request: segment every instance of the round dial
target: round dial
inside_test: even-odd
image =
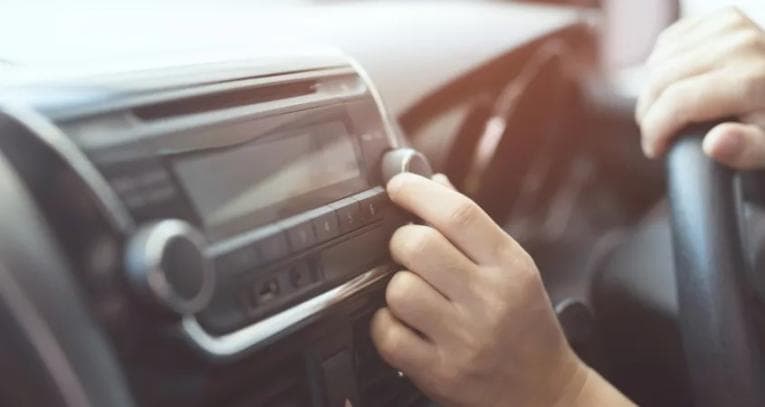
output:
[[[428,161],[424,155],[413,149],[409,148],[399,148],[388,151],[384,155],[382,161],[382,177],[385,184],[396,175],[403,172],[409,172],[428,177],[432,176],[432,170]]]
[[[198,312],[209,303],[214,287],[214,274],[212,264],[205,254],[206,240],[194,227],[181,220],[169,219],[146,225],[140,228],[130,239],[126,250],[125,261],[128,279],[136,292],[142,299],[153,305],[177,315],[186,315]]]

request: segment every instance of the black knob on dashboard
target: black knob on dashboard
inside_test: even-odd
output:
[[[125,263],[129,281],[135,291],[142,299],[151,304],[176,315],[187,315],[200,311],[210,302],[214,287],[214,272],[212,263],[205,253],[206,242],[202,234],[186,222],[180,220],[170,219],[142,226],[129,240],[125,255]]]
[[[384,155],[382,161],[382,177],[385,184],[396,175],[403,172],[409,172],[428,177],[432,176],[432,169],[426,157],[414,149],[408,148],[399,148],[388,151]]]

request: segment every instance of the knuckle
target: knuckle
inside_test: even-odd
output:
[[[539,292],[538,288],[541,284],[541,278],[536,265],[531,257],[526,252],[516,254],[504,267],[492,270],[488,273],[490,277],[489,281],[490,289],[484,289],[484,300],[487,318],[491,325],[500,324],[505,319],[516,303],[522,302],[529,292],[531,296]]]
[[[519,252],[524,255],[525,251],[519,247],[517,243],[509,236],[505,236],[505,238],[498,239],[493,248],[493,252],[496,258],[503,260],[508,260],[513,259],[519,255]]]
[[[472,201],[468,199],[462,199],[449,214],[448,224],[455,228],[462,228],[471,225],[476,220],[480,213],[477,205]]]
[[[521,276],[530,277],[536,279],[538,276],[538,269],[535,261],[532,256],[527,253],[524,251],[516,257],[517,267]]]
[[[528,292],[529,288],[538,285],[540,282],[540,276],[536,266],[533,260],[527,255],[518,259],[515,268],[515,272],[513,278],[515,285],[521,287],[522,292]]]

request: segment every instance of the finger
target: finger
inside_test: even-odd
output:
[[[700,26],[710,16],[702,15],[695,15],[697,16],[686,17],[678,20],[662,31],[657,38],[657,44],[671,43],[678,39],[683,37],[687,33]]]
[[[734,168],[744,170],[757,169],[765,167],[765,131],[759,126],[752,124],[730,123],[723,123],[713,128],[706,136],[703,143],[703,149],[707,155],[722,163]]]
[[[432,175],[431,179],[436,182],[451,189],[457,190],[454,186],[450,181],[446,175],[439,173]]]
[[[671,137],[678,131],[691,124],[736,115],[749,110],[761,103],[756,100],[756,94],[761,93],[751,81],[740,80],[744,75],[723,70],[716,71],[677,82],[667,88],[651,106],[641,123],[643,149],[648,157],[655,157],[663,153]]]
[[[649,84],[641,94],[637,102],[636,115],[636,121],[641,122],[658,97],[671,85],[681,80],[707,73],[716,67],[717,63],[716,59],[708,58],[708,53],[704,50],[700,50],[677,59],[653,71],[650,76]]]
[[[636,117],[639,123],[656,100],[669,86],[679,81],[707,73],[719,67],[727,61],[725,57],[734,54],[736,50],[747,46],[747,41],[751,40],[751,33],[747,31],[738,31],[714,40],[704,47],[695,46],[693,50],[679,55],[664,61],[651,69],[649,84],[639,98],[636,113]]]
[[[513,240],[503,232],[483,210],[467,197],[457,192],[425,178],[411,173],[403,173],[396,176],[388,183],[387,190],[392,201],[432,225],[471,259],[480,264],[494,264],[501,260],[502,255],[507,254],[508,250],[518,250]]]
[[[390,365],[401,370],[409,375],[428,370],[432,364],[436,354],[435,347],[402,323],[385,307],[376,312],[372,319],[370,327],[371,337],[381,357]]]
[[[452,318],[452,304],[434,288],[416,274],[408,271],[400,271],[393,276],[386,289],[386,300],[389,309],[396,318],[410,327],[420,332],[432,342],[437,343],[449,330],[449,322]]]
[[[405,225],[396,230],[391,239],[390,244],[391,255],[395,261],[418,275],[449,299],[462,299],[467,293],[466,287],[470,287],[470,282],[474,277],[477,266],[462,253],[447,239],[439,232],[431,227],[419,225]]]
[[[717,38],[724,33],[750,22],[737,8],[729,8],[710,15],[697,16],[682,20],[664,31],[659,37],[655,48],[647,60],[647,64],[653,64],[696,48],[712,39]]]

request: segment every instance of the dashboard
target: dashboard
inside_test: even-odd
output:
[[[0,394],[12,405],[207,406],[428,406],[432,403],[397,371],[381,362],[368,335],[369,318],[384,302],[384,285],[395,266],[388,257],[387,242],[395,228],[416,220],[392,206],[384,194],[384,182],[402,170],[428,175],[433,154],[415,141],[430,138],[422,123],[436,121],[445,100],[473,100],[474,90],[491,88],[498,82],[473,80],[476,75],[501,82],[519,75],[540,44],[590,30],[589,15],[575,9],[502,4],[379,3],[264,9],[235,7],[219,9],[158,7],[149,9],[73,8],[50,14],[20,8],[3,35],[0,92],[0,196],[5,197],[0,215],[0,322],[9,352],[0,352],[0,366],[24,366],[17,377],[0,386]]]

